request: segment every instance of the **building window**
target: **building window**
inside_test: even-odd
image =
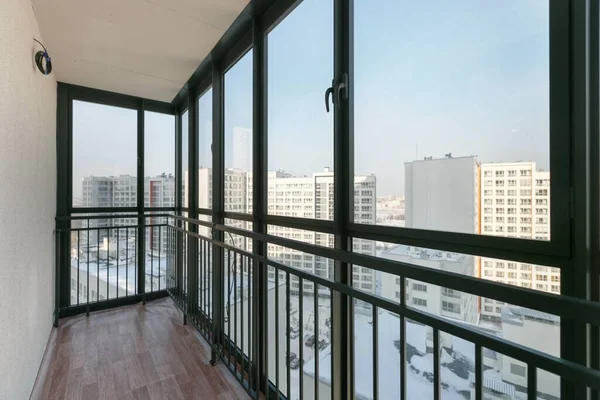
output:
[[[414,291],[427,292],[427,287],[425,284],[413,283],[412,287]]]
[[[526,366],[522,366],[517,364],[511,363],[510,368],[511,374],[517,375],[522,377],[526,377],[527,375],[527,371]]]
[[[412,300],[412,304],[420,306],[427,306],[427,300],[418,298],[413,298]]]
[[[461,309],[459,304],[452,303],[450,302],[442,301],[442,310],[447,312],[456,313],[460,313],[460,309]]]

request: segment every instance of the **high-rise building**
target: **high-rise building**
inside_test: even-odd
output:
[[[412,228],[472,234],[478,232],[478,199],[476,195],[478,191],[478,169],[479,161],[475,156],[459,157],[453,157],[449,154],[444,158],[436,159],[428,158],[405,163],[405,215],[407,228]]]
[[[538,170],[535,162],[515,162],[513,163],[486,163],[481,165],[481,234],[525,239],[550,240],[550,172]],[[556,268],[482,257],[480,277],[499,282],[560,294],[560,270]],[[483,299],[481,313],[483,319],[499,322],[501,319],[502,303],[491,299]]]
[[[475,324],[478,320],[477,305],[477,297],[450,289],[406,278],[406,304],[414,308],[436,315],[452,318]],[[468,255],[403,245],[399,245],[380,254],[380,257],[392,260],[421,266],[437,270],[446,271],[468,275],[473,273],[474,257]],[[387,276],[382,281],[382,296],[389,299],[400,301],[400,278],[396,276]]]
[[[94,176],[84,177],[82,183],[82,203],[84,207],[106,208],[133,207],[137,206],[137,178],[129,175],[98,177]],[[146,177],[144,187],[144,203],[146,207],[175,207],[175,179],[173,175],[162,174],[156,177]],[[160,235],[157,229],[148,229],[146,244],[148,250],[159,251],[164,251],[167,245],[167,229],[160,229]],[[110,219],[95,219],[89,221],[89,228],[100,228],[112,226],[136,225],[131,219],[119,218]],[[109,231],[111,239],[125,240],[128,235],[133,235],[132,230],[118,230],[114,229]],[[106,231],[91,231],[90,238],[91,243],[106,238]],[[159,223],[151,218],[147,222],[148,224]]]
[[[479,162],[475,156],[453,158],[450,154],[443,158],[438,159],[428,158],[405,163],[405,213],[406,227],[411,228],[476,234],[478,230],[478,174]],[[461,293],[422,282],[406,279],[406,301],[409,305],[435,314],[473,323],[477,321],[477,297],[471,294]],[[382,257],[390,259],[471,276],[475,275],[476,256],[467,255],[410,246],[399,245],[381,253]],[[386,298],[399,299],[400,287],[400,278],[383,273],[382,293]]]
[[[323,172],[315,173],[311,176],[295,177],[283,171],[272,171],[268,173],[268,210],[270,214],[294,217],[332,220],[334,209],[334,172],[326,168]],[[305,254],[296,250],[270,244],[267,249],[269,257],[288,265],[325,277],[333,278],[333,261],[318,256]],[[356,222],[374,224],[376,220],[376,176],[354,176],[354,198],[355,208],[354,217]],[[301,230],[280,226],[268,226],[268,234],[327,247],[334,247],[333,235],[319,232]],[[375,272],[371,269],[354,266],[353,277],[353,284],[362,290],[376,292]],[[373,241],[354,239],[353,250],[362,254],[375,255],[375,245]],[[252,212],[252,174],[248,173],[248,212]],[[292,276],[291,292],[298,293],[300,285],[299,280]],[[304,282],[304,293],[314,293],[313,285],[309,282]],[[320,295],[329,295],[329,290],[323,290]],[[269,277],[274,279],[274,271],[270,270]]]

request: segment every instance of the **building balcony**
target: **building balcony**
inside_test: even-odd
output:
[[[232,0],[89,2],[71,0],[14,0],[0,3],[0,311],[0,399],[328,399],[597,400],[600,393],[600,119],[598,109],[600,94],[600,5],[595,1],[555,0],[544,2],[424,2],[321,0]],[[532,204],[544,228],[529,226]]]

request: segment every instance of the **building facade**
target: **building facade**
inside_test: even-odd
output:
[[[515,162],[513,163],[485,163],[481,165],[481,234],[535,240],[550,240],[550,172],[538,170],[535,162]],[[560,294],[560,270],[556,268],[482,257],[480,263],[481,268],[479,276],[482,278],[513,285]],[[487,298],[482,300],[481,314],[483,319],[500,322],[503,303]]]
[[[334,211],[334,172],[326,168],[323,172],[315,173],[311,176],[295,177],[283,171],[269,171],[268,176],[268,214],[293,217],[332,220]],[[334,261],[317,256],[305,254],[296,250],[270,244],[267,249],[269,257],[280,262],[324,277],[333,278]],[[354,176],[354,218],[356,222],[374,224],[376,220],[376,176]],[[334,247],[333,235],[325,233],[306,231],[280,226],[268,226],[268,234],[327,247]],[[376,289],[375,273],[371,269],[353,266],[353,284],[362,290],[374,293]],[[367,240],[353,239],[353,251],[375,256],[375,243]],[[248,174],[248,212],[251,212],[252,186],[252,174]],[[298,294],[301,282],[293,275],[290,286],[291,293]],[[313,283],[304,282],[304,293],[314,293]],[[320,295],[329,296],[329,290],[319,290]],[[274,278],[275,271],[271,270],[268,277]]]
[[[479,200],[477,195],[479,184],[479,160],[474,156],[453,158],[449,153],[446,157],[438,159],[428,158],[405,163],[405,215],[406,227],[410,228],[476,234],[479,229]],[[434,285],[406,279],[406,301],[408,305],[431,313],[472,323],[478,322],[477,297],[470,294],[461,293]],[[423,266],[434,269],[443,270],[471,276],[475,276],[477,257],[473,256],[403,245],[399,245],[381,253],[381,257]],[[400,278],[382,273],[382,295],[388,299],[400,300]]]

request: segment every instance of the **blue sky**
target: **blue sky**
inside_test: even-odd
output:
[[[477,155],[482,162],[532,160],[546,170],[549,165],[549,147],[548,0],[461,1],[355,0],[354,24],[355,174],[376,174],[378,195],[404,193],[404,163],[427,156],[441,157],[450,152],[455,156]],[[297,174],[309,174],[333,166],[333,117],[324,110],[324,91],[331,83],[333,71],[333,9],[331,0],[305,0],[268,35],[268,88],[269,170],[281,169]],[[75,157],[75,179],[94,173],[135,173],[135,119],[128,110],[110,110],[104,115],[91,115],[98,106],[74,108],[74,133],[86,135],[79,148],[80,157]],[[233,127],[252,128],[252,55],[250,51],[225,74],[226,165],[236,166],[231,156],[250,149],[251,139],[234,140]],[[173,158],[159,159],[160,152],[171,146],[172,122],[166,118],[156,118],[152,127],[153,133],[152,165],[145,168],[148,174],[174,171]],[[201,164],[210,163],[210,95],[201,97],[199,113]],[[115,152],[117,141],[122,148]],[[164,131],[164,144],[159,138]]]

